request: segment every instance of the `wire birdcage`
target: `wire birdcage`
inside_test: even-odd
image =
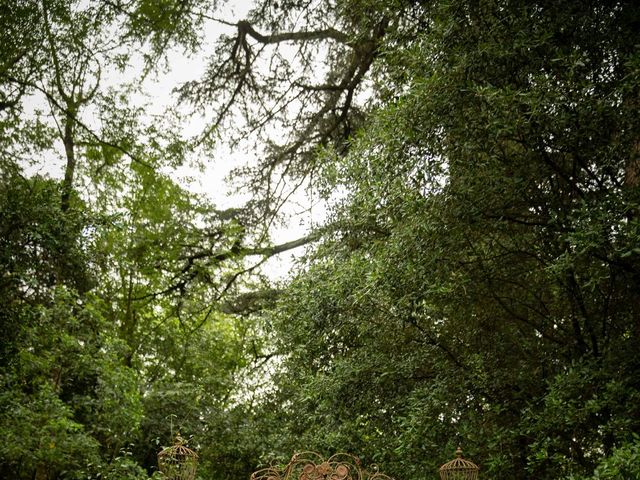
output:
[[[167,480],[194,480],[198,461],[198,455],[192,450],[185,446],[186,441],[178,434],[173,446],[163,449],[158,455],[158,464],[159,470]]]
[[[441,466],[439,470],[441,480],[477,480],[479,475],[479,467],[471,461],[462,458],[462,450],[459,446],[455,453],[457,458]]]

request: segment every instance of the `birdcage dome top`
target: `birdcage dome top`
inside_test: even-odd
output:
[[[166,456],[181,456],[195,458],[199,458],[196,452],[185,446],[184,440],[178,437],[175,444],[162,450],[158,455],[159,457]]]
[[[476,480],[478,477],[479,467],[474,463],[462,457],[462,450],[459,446],[456,452],[456,458],[442,465],[439,470],[441,479],[444,480]]]
[[[178,434],[173,446],[165,448],[158,455],[158,466],[160,470],[168,480],[194,480],[198,459],[197,453],[185,446],[186,441]]]

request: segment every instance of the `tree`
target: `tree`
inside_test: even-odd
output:
[[[163,122],[148,118],[144,107],[137,106],[134,85],[104,85],[103,71],[127,71],[135,41],[118,28],[123,18],[116,4],[105,2],[44,1],[37,3],[19,3],[2,18],[4,39],[0,60],[1,183],[2,247],[1,322],[8,335],[0,350],[3,360],[0,428],[9,442],[0,451],[0,472],[10,478],[144,478],[155,469],[155,455],[161,444],[170,442],[171,419],[208,448],[231,423],[244,421],[236,398],[243,387],[238,384],[254,357],[259,362],[262,346],[254,327],[240,316],[266,297],[246,295],[248,289],[266,285],[260,276],[248,278],[270,256],[303,244],[306,239],[273,246],[265,236],[250,233],[233,211],[219,211],[211,203],[192,194],[172,178],[174,170],[194,155],[193,146],[181,136],[176,112],[167,112]],[[60,181],[27,173],[48,163],[61,165]],[[202,470],[212,469],[203,461]]]
[[[156,452],[179,427],[202,453],[202,476],[243,477],[261,461],[289,458],[292,449],[351,450],[398,477],[421,478],[449,458],[457,443],[494,478],[583,478],[633,474],[638,429],[638,309],[639,305],[638,56],[634,41],[640,12],[632,2],[431,2],[356,0],[323,2],[259,1],[244,20],[226,21],[216,1],[78,1],[21,2],[0,20],[0,114],[2,326],[14,336],[2,344],[0,429],[9,440],[0,449],[0,473],[13,478],[144,478],[153,472]],[[207,47],[203,30],[215,22],[231,32],[216,43],[207,73],[179,89],[181,100],[211,114],[209,127],[197,139],[184,139],[177,108],[160,120],[148,118],[134,99],[135,84],[107,88],[101,77],[109,68],[125,71],[134,49],[141,50],[148,75],[176,44],[194,52]],[[256,195],[245,208],[222,211],[176,182],[174,169],[222,139],[257,149],[260,163],[236,174]],[[328,224],[301,239],[273,246],[267,233],[290,195],[303,187],[320,194],[333,206]],[[265,258],[320,239],[292,285],[272,285],[258,274]],[[26,171],[53,158],[62,165],[60,180],[43,179]],[[44,107],[27,110],[35,95]]]
[[[342,152],[347,150],[351,136],[360,128],[374,97],[367,93],[380,78],[370,76],[387,31],[402,31],[404,22],[420,9],[411,2],[272,2],[256,2],[245,20],[229,21],[217,17],[216,6],[206,2],[185,2],[176,7],[170,1],[161,9],[149,9],[146,2],[118,3],[118,8],[130,17],[129,27],[133,35],[151,39],[154,44],[166,45],[172,42],[181,42],[190,48],[203,43],[193,31],[205,22],[221,24],[233,28],[233,33],[220,37],[203,78],[185,83],[179,90],[181,100],[204,112],[214,112],[199,141],[205,143],[220,138],[234,147],[246,145],[259,152],[257,165],[238,169],[238,173],[247,180],[242,184],[254,194],[247,210],[253,220],[269,224],[285,202],[294,192],[308,183],[318,171],[317,149],[332,145]],[[181,17],[180,23],[165,21],[170,16]]]
[[[638,189],[634,177],[638,126],[633,99],[637,94],[637,51],[628,43],[638,18],[637,6],[619,1],[614,7],[571,3],[465,2],[432,3],[419,9],[411,42],[394,44],[399,34],[388,33],[380,68],[393,80],[382,97],[387,101],[370,117],[345,158],[336,148],[320,156],[327,191],[349,191],[348,197],[337,205],[331,230],[274,315],[286,361],[273,394],[289,420],[282,449],[303,443],[327,450],[344,445],[378,460],[386,471],[419,476],[446,460],[459,440],[494,478],[557,478],[564,475],[586,475],[637,432],[638,379],[632,353],[637,349],[638,281]]]

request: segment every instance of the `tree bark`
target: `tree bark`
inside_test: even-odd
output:
[[[66,108],[67,110],[65,117],[63,142],[65,151],[66,160],[65,173],[61,201],[61,206],[63,213],[69,209],[70,197],[72,192],[76,166],[74,135],[75,110],[74,106],[68,103]]]

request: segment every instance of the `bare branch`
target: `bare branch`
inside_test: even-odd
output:
[[[143,295],[133,299],[138,301],[167,295],[177,291],[183,292],[187,287],[197,276],[197,271],[193,269],[196,265],[196,261],[205,259],[209,260],[208,267],[212,267],[228,260],[241,259],[252,256],[262,256],[263,258],[254,265],[240,270],[231,275],[218,295],[218,301],[227,293],[240,277],[253,271],[268,259],[273,256],[311,243],[321,237],[317,231],[311,234],[289,242],[268,247],[261,247],[249,248],[243,247],[236,243],[230,248],[222,252],[214,252],[210,249],[201,250],[190,254],[183,255],[180,259],[185,261],[184,265],[174,276],[171,280],[170,285],[162,290]]]
[[[333,28],[311,31],[289,32],[284,32],[267,35],[262,34],[255,30],[253,26],[248,21],[244,20],[236,24],[241,36],[247,34],[259,42],[265,44],[270,44],[279,43],[287,41],[293,41],[297,42],[315,40],[324,40],[331,39],[346,45],[350,45],[350,39],[348,35]]]
[[[319,238],[319,233],[313,233],[309,235],[292,241],[270,247],[257,248],[245,250],[246,255],[264,255],[268,257],[276,255],[311,243]]]

